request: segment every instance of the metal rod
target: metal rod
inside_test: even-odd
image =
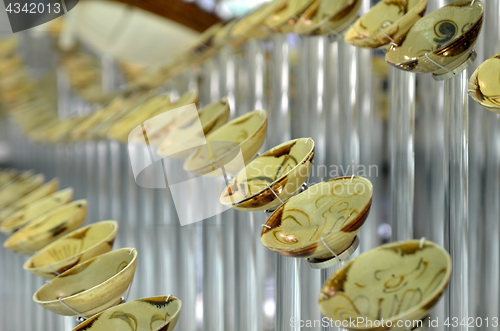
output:
[[[464,70],[463,72],[445,82],[445,175],[445,245],[452,258],[452,277],[446,295],[448,304],[445,308],[445,316],[456,317],[460,320],[468,320],[468,301],[469,297],[468,284],[468,227],[469,223],[468,212],[468,129],[468,97],[467,93],[468,79],[468,71]],[[455,330],[468,330],[468,325],[459,325]]]

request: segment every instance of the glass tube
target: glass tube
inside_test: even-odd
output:
[[[468,229],[468,115],[468,97],[467,93],[468,79],[468,69],[445,82],[445,176],[445,246],[452,258],[452,275],[446,295],[445,317],[458,317],[459,321],[468,319]],[[467,326],[459,325],[455,330],[468,330]]]
[[[394,68],[390,68],[391,97],[389,127],[390,135],[391,158],[390,195],[391,203],[391,218],[392,240],[406,240],[413,239],[413,214],[414,180],[414,146],[415,142],[414,138],[415,122],[415,94],[416,74]]]

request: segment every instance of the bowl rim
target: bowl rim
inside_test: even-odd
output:
[[[324,185],[337,181],[341,180],[352,179],[356,178],[369,183],[370,189],[370,197],[369,201],[361,212],[359,217],[365,217],[370,209],[372,203],[373,193],[373,185],[370,180],[362,176],[343,176],[339,177],[333,178],[332,179],[318,183],[312,186],[307,190],[292,197],[275,210],[268,218],[264,224],[261,231],[261,241],[264,234],[274,229],[266,227],[272,225],[267,223],[273,223],[276,214],[280,213],[281,214],[285,207],[292,199],[308,192],[308,190],[315,186]],[[297,250],[306,251],[313,247],[322,241],[315,241],[315,242],[308,244],[304,246],[300,246],[291,248],[278,248],[267,245],[262,242],[264,246],[278,253],[282,253],[293,252]],[[351,223],[347,224],[341,229],[332,233],[328,236],[323,238],[327,243],[330,236],[341,231],[345,228],[350,226]]]
[[[79,200],[75,200],[60,206],[45,214],[38,217],[21,229],[17,231],[7,238],[3,245],[7,248],[16,246],[20,242],[24,242],[25,240],[21,241],[17,240],[10,245],[6,245],[13,239],[14,239],[25,231],[29,229],[34,225],[44,220],[50,216],[52,216],[63,209],[69,208],[70,206],[79,204],[83,204],[82,208],[83,207],[87,208],[87,199],[81,199]],[[46,231],[42,232],[37,232],[36,234],[37,236],[42,233],[45,233]],[[76,211],[71,214],[72,216]]]
[[[109,310],[111,310],[118,307],[122,307],[126,305],[130,305],[134,304],[148,300],[160,299],[169,300],[168,302],[175,301],[179,301],[179,307],[176,311],[165,323],[169,322],[176,318],[179,315],[182,308],[182,301],[178,298],[172,295],[168,296],[161,296],[149,297],[138,299],[121,304],[118,306],[114,306],[107,309],[90,317],[85,321],[81,324],[75,327],[72,331],[82,330],[81,328],[88,326],[84,323],[89,323],[94,320],[100,317],[104,313]],[[163,328],[166,324],[164,324],[151,331],[159,331],[159,328]]]
[[[480,105],[486,108],[491,111],[493,109],[498,110],[500,109],[500,105],[497,106],[493,105],[487,104],[482,100],[479,99],[477,94],[485,95],[481,92],[477,83],[478,81],[478,75],[479,71],[484,64],[491,61],[496,60],[500,60],[500,51],[482,62],[474,71],[471,75],[469,79],[469,85],[468,87],[469,91],[468,93],[474,101],[475,101]],[[473,89],[470,88],[473,87]],[[498,111],[495,112],[498,113]]]
[[[76,254],[54,263],[61,263],[74,257],[85,253],[101,244],[102,242],[106,241],[112,237],[116,237],[117,232],[118,228],[118,222],[113,220],[105,220],[98,222],[92,223],[88,225],[77,229],[67,234],[46,246],[39,251],[34,254],[23,264],[23,269],[27,271],[34,272],[43,269],[47,268],[47,264],[43,266],[35,267],[32,268],[28,267],[33,259],[33,258],[47,250],[52,248],[64,240],[78,232],[88,229],[97,225],[109,224],[112,225],[111,231],[107,235],[105,238],[84,250]]]
[[[339,8],[336,12],[328,16],[321,20],[314,20],[319,10],[320,4],[323,0],[315,0],[300,17],[296,25],[297,28],[295,32],[299,34],[304,35],[314,34],[315,29],[316,30],[328,22],[334,22],[343,19],[345,16],[335,19],[339,13],[348,9],[349,7],[349,13],[359,4],[361,4],[361,0],[343,0],[344,2]],[[307,20],[315,24],[311,26],[306,30],[297,29],[305,23],[302,22],[307,22]],[[317,8],[312,13],[307,12],[313,9],[317,3]]]
[[[444,50],[452,46],[461,42],[463,38],[476,28],[480,28],[482,25],[484,17],[484,4],[479,0],[460,0],[456,2],[449,4],[438,9],[426,15],[416,22],[415,24],[423,20],[425,20],[439,12],[444,10],[449,7],[458,7],[462,5],[467,3],[467,4],[479,6],[481,9],[481,13],[477,19],[469,28],[467,31],[463,32],[456,38],[443,45],[438,49],[432,52],[427,53],[423,55],[417,56],[413,56],[408,60],[401,62],[394,62],[389,59],[387,55],[395,51],[394,50],[402,45],[404,41],[399,45],[395,46],[392,44],[386,54],[386,61],[391,65],[399,67],[402,66],[410,65],[421,59],[425,57],[426,54],[432,54],[436,55],[440,53]],[[411,32],[415,25],[408,30],[407,35]]]
[[[418,304],[396,315],[383,319],[386,321],[396,321],[414,313],[420,309],[428,305],[434,301],[436,301],[430,308],[425,310],[426,311],[430,310],[437,303],[436,299],[440,298],[447,286],[450,280],[452,271],[452,263],[450,255],[443,247],[429,240],[424,240],[422,245],[435,249],[443,255],[447,261],[446,266],[446,272],[442,281],[440,282],[438,287],[433,291],[423,300]],[[329,287],[328,284],[343,271],[348,268],[357,260],[369,254],[376,254],[378,251],[394,247],[400,247],[404,245],[412,244],[421,245],[424,238],[420,239],[416,239],[404,241],[400,241],[389,243],[376,247],[371,250],[365,252],[350,260],[332,274],[324,283],[321,288],[320,293],[327,295],[324,290],[325,288]],[[325,298],[320,296],[319,302],[320,306],[322,301],[326,301],[334,297],[335,295]],[[365,330],[362,328],[358,328],[358,330]]]
[[[270,23],[271,17],[269,14],[262,22],[262,24],[271,30],[278,29],[288,24],[289,24],[290,20],[296,20],[292,25],[296,25],[302,16],[303,13],[313,5],[315,4],[317,0],[300,0],[305,2],[297,6],[293,12],[293,14],[289,15],[285,18],[280,15],[280,18],[271,22]],[[290,5],[288,0],[282,3],[272,14],[273,15],[285,9]]]
[[[290,173],[296,169],[305,161],[311,158],[311,155],[314,155],[315,151],[315,143],[313,139],[309,137],[310,138],[299,138],[287,141],[276,146],[268,150],[261,155],[255,158],[246,165],[238,174],[245,170],[246,167],[251,165],[253,162],[262,157],[266,157],[266,154],[274,150],[297,142],[301,140],[306,140],[306,144],[310,141],[313,142],[309,150],[305,156],[299,161],[297,165],[268,185],[271,187],[276,183],[280,181],[284,178],[289,176]],[[269,187],[261,190],[255,193],[236,203],[226,204],[222,204],[229,206],[238,206],[245,203],[250,200],[268,190],[269,190]],[[222,202],[222,196],[227,190],[227,184],[220,196],[221,204]],[[236,175],[231,182],[233,182],[238,176]]]
[[[228,126],[234,122],[240,121],[244,118],[254,116],[261,116],[262,120],[258,128],[251,133],[247,138],[238,144],[239,148],[240,147],[245,144],[257,134],[263,127],[267,126],[268,116],[267,112],[262,109],[260,110],[254,110],[237,117],[226,123],[220,127],[216,130],[207,134],[206,139],[207,143],[209,142],[209,138],[220,131],[227,130],[227,126]],[[196,168],[190,168],[185,166],[192,162],[193,155],[197,154],[195,150],[188,158],[184,163],[183,170],[193,172],[199,171],[204,168],[212,164],[205,164],[201,166]],[[223,154],[216,159],[213,160],[212,163],[219,161],[235,149],[231,149],[231,150]],[[197,150],[202,147],[203,146],[198,146]]]
[[[43,301],[38,299],[37,297],[40,291],[45,288],[53,285],[47,282],[34,293],[33,298],[34,301],[39,304],[46,305],[57,303],[68,300],[73,299],[81,295],[86,294],[93,290],[102,286],[109,282],[123,273],[133,265],[137,262],[137,248],[122,248],[120,249],[114,250],[90,259],[74,267],[67,270],[51,280],[51,282],[56,281],[58,278],[63,277],[68,273],[74,268],[85,264],[89,264],[93,262],[97,259],[104,256],[112,254],[117,254],[117,252],[126,251],[128,250],[133,256],[127,266],[119,272],[114,274],[113,276],[98,284],[90,288],[72,295],[64,297],[59,300],[55,300]],[[79,313],[85,313],[84,311]],[[135,271],[133,276],[135,276]]]

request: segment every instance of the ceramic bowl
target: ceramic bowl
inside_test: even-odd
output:
[[[124,142],[128,142],[128,137],[131,131],[138,125],[150,118],[154,117],[157,113],[162,111],[171,104],[169,95],[161,95],[150,98],[146,101],[133,109],[126,115],[120,119],[109,129],[108,138]]]
[[[161,297],[153,297],[141,299],[125,303],[115,307],[110,308],[103,312],[95,315],[86,321],[76,327],[73,331],[129,331],[173,331],[177,323],[182,305],[180,300],[172,296],[163,296]]]
[[[362,0],[316,0],[303,14],[295,26],[295,32],[306,35],[325,34],[340,33],[358,17],[357,14]]]
[[[224,167],[226,172],[232,174],[237,173],[240,169],[231,167],[228,163],[236,157],[239,145],[245,164],[251,161],[262,145],[266,137],[267,121],[267,113],[263,110],[255,110],[232,120],[210,134],[206,137],[207,145],[198,147],[193,154],[191,154],[184,164],[184,170],[199,175],[207,175],[216,170],[216,167]]]
[[[5,58],[14,55],[18,47],[18,42],[17,38],[5,38],[7,39],[2,39],[0,42],[0,59],[4,59]]]
[[[270,15],[263,22],[265,26],[273,31],[281,33],[289,33],[294,32],[295,26],[300,17],[316,0],[287,0]]]
[[[33,221],[51,211],[71,201],[73,197],[73,188],[68,188],[52,194],[51,195],[33,203],[27,207],[19,211],[1,223],[0,227],[0,231],[9,235],[20,229]]]
[[[252,161],[242,170],[238,174],[223,191],[220,198],[221,203],[234,209],[246,211],[269,210],[273,210],[300,190],[301,186],[306,180],[311,170],[315,147],[314,142],[311,138],[302,138],[287,142],[275,147],[256,158]]]
[[[199,111],[199,123],[192,123],[184,127],[176,129],[168,133],[158,148],[157,153],[162,156],[177,158],[186,158],[197,148],[188,146],[198,146],[204,143],[204,136],[216,130],[228,121],[230,114],[229,104],[228,100],[224,98],[206,106]],[[201,125],[201,132],[199,124]]]
[[[42,185],[44,181],[45,177],[40,174],[36,175],[28,175],[24,176],[22,174],[19,179],[14,181],[10,184],[3,188],[0,192],[0,209],[2,209],[9,206],[33,191]]]
[[[4,242],[4,246],[10,250],[17,253],[31,255],[56,240],[68,233],[80,227],[83,223],[85,219],[87,208],[87,204],[86,200],[78,200],[57,208],[50,212],[36,219],[26,226],[12,235]]]
[[[364,253],[348,262],[338,270],[325,282],[320,293],[319,304],[322,314],[336,321],[343,321],[353,319],[363,322],[348,328],[354,330],[408,330],[404,327],[397,328],[397,321],[417,321],[426,318],[443,293],[450,279],[452,269],[450,255],[441,247],[429,241],[412,240],[414,241],[397,242],[384,245]],[[381,319],[385,320],[385,324],[381,326]]]
[[[345,41],[357,47],[370,48],[388,47],[391,42],[399,45],[410,29],[418,20],[424,16],[427,6],[427,0],[382,0],[370,9],[371,10],[358,19],[352,27],[347,32],[345,36]]]
[[[341,177],[314,185],[307,190],[291,198],[272,213],[261,232],[261,242],[268,248],[280,254],[293,257],[314,259],[318,261],[327,260],[333,257],[328,247],[339,255],[351,245],[368,215],[371,205],[373,189],[370,181],[362,177]]]
[[[500,74],[500,52],[488,59],[477,68],[472,75],[469,81],[469,95],[477,102],[484,107],[496,113],[500,114],[500,84],[498,77]]]
[[[82,228],[76,230],[68,234],[45,247],[36,254],[31,257],[23,266],[24,269],[36,275],[47,279],[51,279],[75,266],[92,258],[108,252],[112,249],[119,224],[115,221],[104,221],[102,222],[94,223]]]
[[[251,39],[264,38],[270,35],[271,31],[263,24],[264,20],[286,2],[286,0],[275,0],[263,4],[240,19],[238,21],[233,28],[231,32],[232,36],[236,38],[244,38]]]
[[[459,1],[430,13],[415,23],[399,46],[391,46],[386,55],[386,61],[390,64],[404,70],[423,73],[432,73],[436,75],[448,74],[468,61],[483,23],[484,6],[480,0],[475,1]]]
[[[3,187],[11,183],[20,175],[19,171],[12,169],[8,169],[10,170],[5,170],[0,172],[0,190],[4,188]]]
[[[137,261],[137,250],[133,248],[122,248],[90,259],[66,271],[42,286],[33,296],[33,300],[44,308],[60,315],[71,316],[78,315],[66,306],[71,308],[86,317],[99,313],[121,302],[121,298],[126,292],[134,277]]]
[[[128,142],[145,143],[145,133],[148,139],[147,141],[150,146],[156,146],[160,144],[169,132],[182,127],[191,122],[195,119],[198,113],[196,112],[183,111],[177,112],[174,110],[188,105],[197,103],[199,94],[197,90],[192,90],[181,95],[178,100],[174,102],[167,107],[163,108],[161,113],[153,117],[147,119],[142,123],[132,129],[128,136]]]

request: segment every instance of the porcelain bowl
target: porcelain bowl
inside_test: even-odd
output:
[[[371,182],[363,177],[340,177],[314,185],[305,191],[291,198],[272,213],[262,229],[261,240],[264,246],[280,254],[293,257],[314,259],[320,261],[331,259],[333,255],[330,250],[334,251],[338,255],[345,251],[353,242],[357,234],[367,218],[371,205],[373,190]]]
[[[69,316],[77,316],[76,312],[83,316],[88,317],[101,312],[120,303],[122,297],[126,292],[134,277],[137,261],[137,251],[133,248],[122,248],[93,258],[70,269],[43,285],[33,296],[33,300],[44,308],[60,315]]]
[[[115,221],[101,221],[103,222],[94,223],[82,228],[76,230],[68,234],[45,247],[29,259],[23,266],[24,269],[36,275],[47,279],[51,279],[75,266],[92,258],[108,252],[112,249],[119,224]]]
[[[269,150],[253,160],[243,169],[238,174],[223,191],[220,198],[221,203],[234,209],[246,211],[273,210],[300,190],[301,186],[306,180],[312,168],[312,162],[314,155],[314,141],[310,138],[300,138],[284,143]]]
[[[498,77],[500,74],[500,53],[497,54],[483,62],[474,72],[470,78],[468,90],[469,90],[469,95],[477,102],[484,107],[496,113],[500,114],[500,84]]]
[[[390,330],[407,331],[408,327],[397,327],[398,321],[418,321],[427,317],[445,290],[450,279],[452,269],[450,256],[443,248],[429,241],[412,240],[387,244],[366,252],[346,263],[331,276],[322,287],[319,299],[320,309],[324,316],[328,317],[335,321],[347,321],[351,319],[361,322],[347,327],[352,330]],[[382,318],[385,323],[381,324]]]
[[[27,225],[36,219],[57,208],[71,201],[73,197],[73,188],[68,188],[52,194],[49,196],[34,202],[25,208],[19,211],[1,223],[0,227],[0,231],[5,234],[9,235]]]
[[[256,110],[234,119],[208,135],[206,139],[208,145],[198,147],[193,154],[191,154],[184,164],[184,170],[199,175],[209,175],[218,168],[224,167],[225,171],[230,174],[234,174],[241,170],[238,163],[230,163],[234,159],[240,147],[243,158],[245,164],[251,161],[261,147],[266,137],[267,121],[267,114],[265,110]]]
[[[369,12],[360,17],[346,33],[345,40],[348,43],[358,47],[371,48],[388,47],[391,42],[399,45],[410,29],[416,22],[424,16],[427,6],[427,0],[382,0],[372,7]]]
[[[282,3],[271,15],[267,16],[263,22],[266,27],[275,32],[284,33],[289,33],[294,32],[296,24],[302,14],[313,4],[315,0],[289,0]]]
[[[483,2],[477,1],[459,1],[432,12],[416,22],[399,46],[391,46],[386,55],[386,61],[390,64],[404,70],[423,73],[432,73],[436,75],[442,75],[452,72],[466,62],[470,56],[482,26],[484,13],[484,7]]]
[[[14,181],[3,188],[0,192],[0,209],[7,207],[14,203],[42,185],[44,181],[45,177],[40,174],[31,176],[27,174],[26,176],[21,175],[20,179]]]
[[[9,237],[4,243],[4,247],[14,252],[22,254],[32,255],[44,247],[68,233],[80,227],[85,220],[87,208],[87,200],[78,200],[57,208],[50,212],[36,219],[26,226]]]
[[[179,299],[172,296],[164,296],[160,297],[153,297],[141,299],[125,303],[115,307],[110,308],[103,312],[95,315],[72,330],[75,331],[129,331],[173,331],[177,323],[182,305]]]
[[[301,34],[309,35],[326,34],[339,34],[344,30],[358,17],[357,14],[362,0],[316,0],[303,14],[295,26],[295,32]]]
[[[229,104],[228,100],[224,98],[206,106],[199,111],[199,122],[195,120],[187,126],[175,129],[168,133],[165,138],[161,143],[157,151],[158,155],[173,158],[187,158],[197,147],[205,142],[205,135],[216,130],[228,121],[230,114]]]

